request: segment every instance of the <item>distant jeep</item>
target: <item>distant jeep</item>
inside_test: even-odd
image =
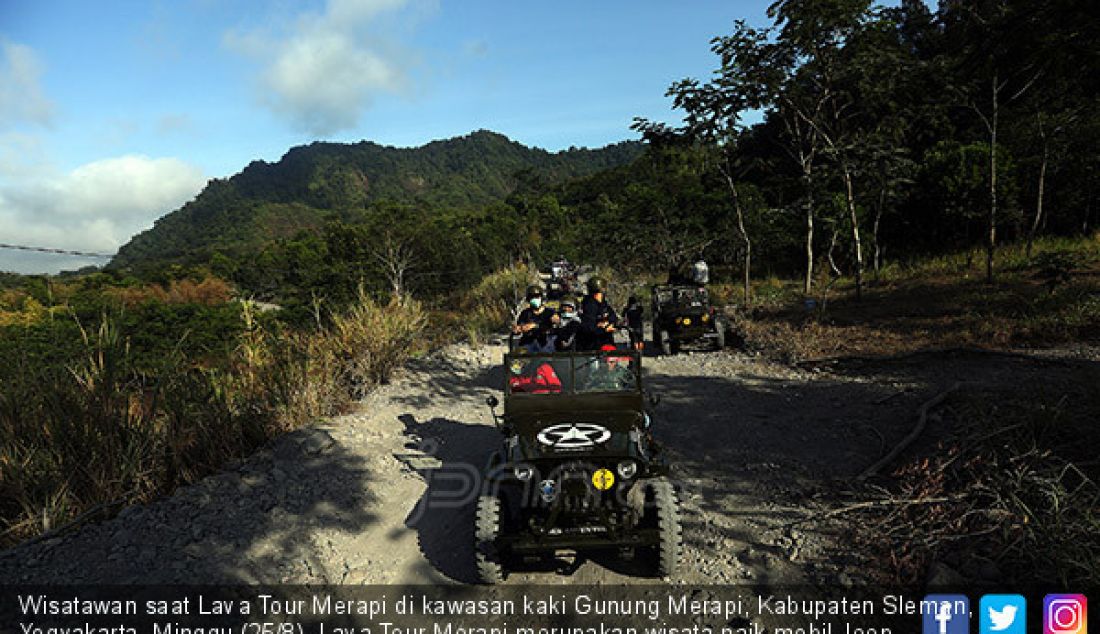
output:
[[[656,348],[666,355],[677,354],[682,345],[704,343],[719,350],[726,346],[726,336],[730,326],[710,303],[709,295],[705,287],[693,285],[654,285],[652,289],[653,340]]]
[[[560,551],[616,550],[623,557],[632,558],[639,550],[650,557],[658,575],[673,575],[681,561],[682,541],[679,500],[670,479],[664,452],[652,436],[641,379],[639,353],[631,351],[537,354],[512,352],[505,355],[504,414],[496,415],[497,397],[487,399],[503,438],[502,446],[491,456],[485,475],[485,487],[476,504],[475,551],[479,578],[486,583],[499,583],[517,558],[551,556]]]

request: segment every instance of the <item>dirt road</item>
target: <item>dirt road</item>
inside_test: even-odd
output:
[[[0,553],[0,582],[95,583],[462,583],[474,581],[471,502],[460,497],[462,475],[480,468],[500,439],[483,401],[501,385],[501,347],[454,347],[413,362],[397,380],[374,391],[355,412],[286,436],[245,462],[149,505],[127,509],[117,517],[64,535]],[[1100,373],[1096,360],[935,352],[882,362],[850,362],[798,369],[725,351],[645,359],[647,387],[662,395],[654,433],[669,446],[685,506],[686,571],[673,582],[774,584],[804,582],[859,583],[858,573],[844,555],[844,522],[821,525],[811,520],[836,504],[836,488],[882,455],[910,430],[917,405],[954,381],[1007,387],[1022,382],[1042,382],[1073,391],[1083,372]],[[508,583],[655,582],[637,567],[608,559],[565,561],[514,573]],[[924,434],[929,443],[945,430],[934,422]]]

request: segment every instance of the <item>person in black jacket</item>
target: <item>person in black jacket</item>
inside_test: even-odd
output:
[[[526,296],[529,306],[521,310],[512,333],[520,336],[518,345],[526,349],[530,352],[548,352],[553,350],[553,342],[550,337],[552,330],[559,320],[555,311],[543,304],[543,295],[541,287],[534,285],[528,287]]]
[[[644,311],[641,303],[635,296],[631,296],[624,310],[624,316],[630,339],[631,347],[636,350],[643,351],[644,347]]]
[[[581,327],[581,320],[576,311],[576,304],[571,300],[563,300],[560,305],[559,322],[553,332],[555,349],[559,351],[573,351],[577,349],[577,342]]]
[[[606,281],[598,277],[589,278],[587,285],[588,295],[583,298],[581,305],[581,324],[577,346],[578,350],[587,351],[598,350],[605,345],[614,345],[614,335],[619,319],[613,308],[605,299]]]

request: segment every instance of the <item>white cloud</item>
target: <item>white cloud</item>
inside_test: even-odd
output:
[[[42,70],[42,66],[31,48],[0,38],[0,127],[8,127],[20,122],[29,122],[48,126],[52,121],[54,105],[43,93],[39,81]]]
[[[205,184],[206,178],[200,169],[174,158],[151,158],[136,154],[92,162],[64,174],[39,174],[36,179],[0,184],[0,226],[4,227],[3,242],[84,251],[112,253],[136,233],[152,225],[155,219],[177,208],[195,196]],[[24,272],[55,272],[63,268],[77,268],[81,263],[0,250],[0,269]]]
[[[262,103],[300,130],[319,136],[327,136],[356,126],[362,113],[377,94],[401,92],[406,82],[405,63],[370,27],[382,14],[406,7],[407,0],[328,0],[323,14],[301,14],[284,33],[258,32],[228,32],[223,40],[229,48],[262,61],[264,68],[259,77]]]

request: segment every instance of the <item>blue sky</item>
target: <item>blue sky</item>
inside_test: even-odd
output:
[[[636,136],[628,129],[633,116],[675,122],[664,92],[670,83],[685,76],[706,77],[716,65],[708,39],[731,30],[735,18],[763,26],[768,0],[671,2],[628,0],[531,2],[463,0],[333,0],[252,2],[208,0],[82,2],[0,0],[0,241],[108,253],[198,193],[209,178],[231,176],[253,159],[278,160],[289,147],[317,140],[352,142],[366,139],[389,145],[413,146],[487,127],[525,144],[557,151],[573,145],[595,147]],[[49,273],[95,261],[0,250],[0,270]]]

